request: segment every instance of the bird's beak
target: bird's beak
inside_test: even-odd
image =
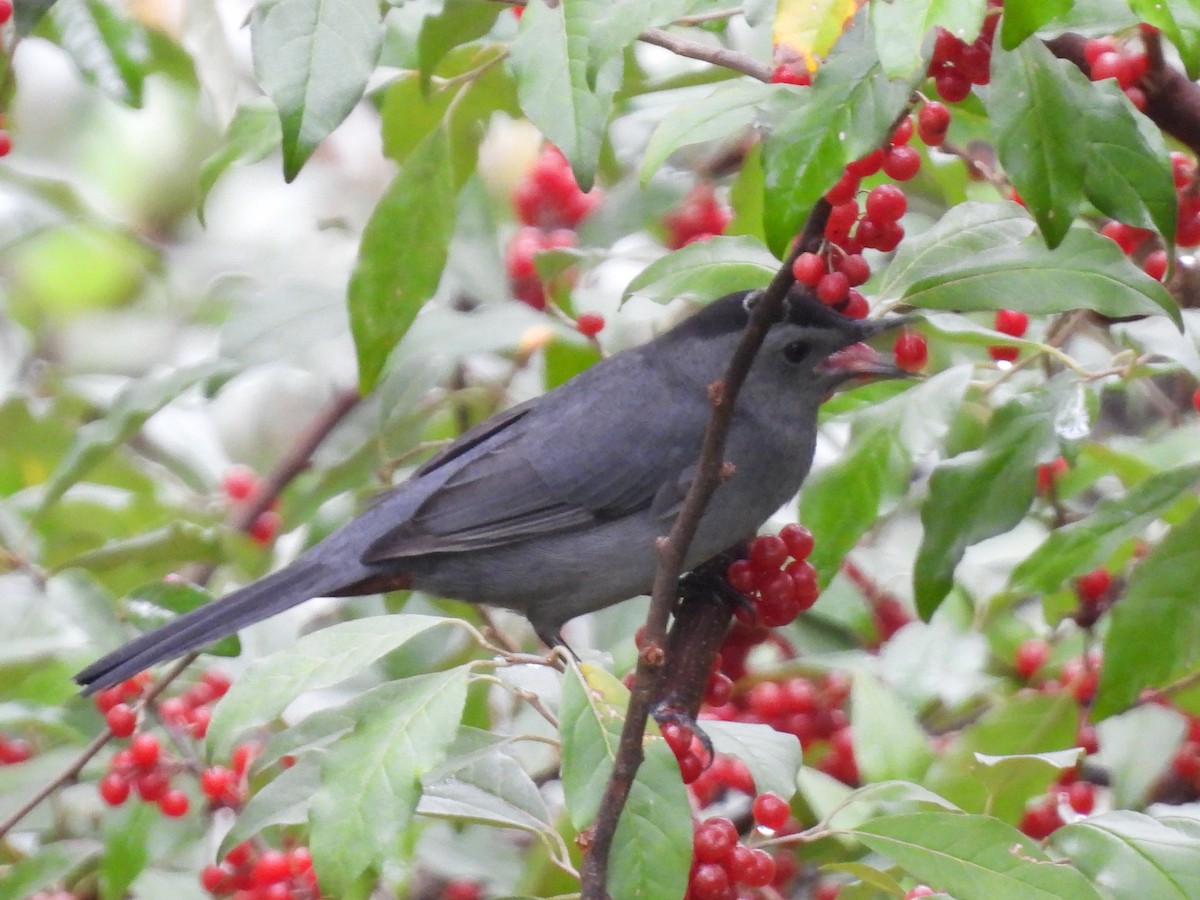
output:
[[[818,367],[837,382],[912,377],[911,373],[899,368],[889,359],[864,342],[873,336],[902,327],[918,320],[917,316],[903,315],[870,320],[861,320],[857,323],[858,341],[832,354]]]

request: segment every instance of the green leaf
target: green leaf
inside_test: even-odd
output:
[[[881,144],[924,72],[916,71],[907,79],[895,81],[888,78],[876,55],[874,37],[864,14],[860,14],[853,27],[841,37],[829,58],[819,72],[812,88],[801,93],[801,108],[789,113],[773,130],[764,144],[765,198],[764,225],[769,247],[781,257],[816,202],[837,181],[845,164],[872,151]]]
[[[1151,703],[1136,706],[1119,715],[1110,717],[1096,725],[1101,749],[1092,760],[1109,774],[1109,785],[1112,791],[1113,805],[1118,808],[1143,808],[1170,771],[1176,751],[1187,736],[1188,722],[1180,711]]]
[[[54,882],[62,880],[90,856],[98,852],[96,847],[81,847],[79,841],[68,841],[40,844],[35,854],[28,855],[14,863],[6,865],[4,877],[0,884],[0,900],[27,900],[38,895],[39,890],[52,888]]]
[[[920,781],[933,758],[928,738],[903,700],[873,676],[863,672],[856,672],[851,694],[852,730],[855,760],[864,780],[874,782],[893,780]]]
[[[279,110],[283,142],[285,179],[293,180],[318,144],[344,120],[361,98],[380,53],[383,33],[379,4],[371,0],[263,0],[255,6],[250,22],[255,74],[263,88]]]
[[[914,591],[919,612],[927,620],[948,593],[953,583],[953,572],[968,546],[1011,529],[1022,520],[1035,496],[1036,463],[1054,443],[1053,418],[1049,400],[1044,396],[1036,405],[1017,398],[995,412],[983,445],[977,450],[963,453],[940,464],[931,475],[928,498],[920,509],[924,533],[915,564]]]
[[[949,236],[940,223],[936,230],[915,240],[906,255],[896,257],[902,269],[893,275],[890,269],[881,288],[882,296],[920,307],[964,311],[1016,308],[1039,316],[1083,307],[1113,317],[1167,313],[1177,324],[1181,321],[1178,307],[1163,286],[1128,261],[1114,242],[1089,229],[1073,229],[1053,251],[1034,236],[1014,243],[1009,225],[993,222],[961,240]],[[991,239],[992,246],[977,249],[978,255],[960,256],[954,249],[967,244],[975,248]],[[953,210],[943,221],[946,225],[971,217],[972,209],[964,216]]]
[[[64,560],[55,560],[54,569],[81,568],[96,572],[108,571],[126,565],[148,566],[189,562],[202,563],[217,563],[223,561],[225,554],[220,534],[216,529],[202,527],[189,522],[179,521],[126,538],[111,540],[94,549],[72,555]]]
[[[14,9],[13,20],[16,33],[21,38],[28,36],[51,8],[55,5],[56,0],[22,0],[18,3],[14,3]]]
[[[422,305],[436,290],[443,271],[454,226],[455,206],[450,154],[446,132],[440,128],[431,133],[409,157],[375,209],[364,231],[357,261],[348,289],[348,303],[359,368],[359,387],[364,394],[369,393],[377,383],[389,354],[406,332]]]
[[[384,684],[354,699],[340,711],[357,721],[356,728],[322,753],[320,785],[310,802],[311,844],[323,892],[343,897],[348,886],[367,869],[381,866],[411,818],[420,795],[421,777],[441,762],[458,729],[466,696],[470,668],[464,666]]]
[[[232,827],[223,837],[217,855],[219,860],[237,845],[256,836],[269,827],[283,825],[299,825],[307,822],[309,805],[320,784],[320,758],[315,755],[305,755],[298,758],[293,765],[283,770],[253,794],[238,815]]]
[[[1047,785],[1066,771],[1075,768],[1083,757],[1083,748],[1075,748],[1036,754],[1021,754],[998,756],[975,753],[972,774],[987,787],[989,796],[988,803],[989,807],[1007,794],[1025,797],[1044,791]]]
[[[893,2],[871,4],[871,20],[875,36],[877,53],[884,70],[890,77],[905,77],[918,70],[924,72],[928,61],[921,50],[929,32],[940,26],[968,44],[978,37],[987,7],[986,0],[893,0]]]
[[[1082,202],[1085,165],[1076,99],[1068,88],[1066,69],[1073,65],[1055,58],[1040,41],[1025,41],[1011,53],[993,49],[991,87],[984,98],[1000,163],[1038,222],[1047,245],[1055,248],[1067,234]]]
[[[1142,690],[1148,687],[1161,687],[1200,669],[1200,619],[1195,614],[1195,585],[1200,582],[1200,511],[1170,531],[1146,559],[1133,570],[1123,596],[1110,612],[1111,622],[1104,643],[1104,663],[1093,709],[1094,718],[1103,718],[1125,708],[1136,700]]]
[[[228,362],[216,361],[185,368],[173,369],[161,374],[138,379],[122,390],[104,416],[79,428],[71,447],[45,486],[34,516],[40,516],[70,488],[114,450],[138,432],[147,419],[191,387],[202,383],[206,392],[232,375],[234,369]]]
[[[1131,810],[1115,810],[1062,827],[1055,831],[1050,840],[1054,848],[1114,897],[1143,897],[1158,900],[1188,900],[1200,895],[1200,868],[1195,864],[1200,855],[1200,840],[1194,832]]]
[[[648,734],[643,743],[645,758],[637,773],[616,832],[609,867],[609,891],[614,900],[639,897],[681,897],[686,886],[692,850],[691,819],[687,797],[673,753],[660,736]],[[629,693],[612,675],[588,664],[569,667],[564,679],[559,728],[562,741],[562,781],[569,817],[579,831],[593,822],[617,753]]]
[[[923,812],[894,816],[884,816],[859,826],[850,832],[870,848],[890,858],[923,883],[934,885],[961,900],[1034,900],[1100,900],[1100,896],[1079,870],[1051,860],[1035,843],[1013,827],[991,817],[944,812]]]
[[[144,80],[150,70],[147,64],[151,57],[150,41],[146,30],[137,23],[119,14],[113,6],[100,0],[60,0],[52,9],[51,21],[59,42],[86,79],[114,100],[133,107],[142,106]]]
[[[1071,578],[1100,566],[1113,554],[1121,543],[1138,535],[1166,509],[1178,501],[1181,495],[1200,480],[1200,464],[1191,464],[1153,475],[1121,496],[1102,500],[1089,515],[1054,531],[1035,551],[1015,568],[1010,577],[1010,590],[1018,592],[1046,592],[1057,590]]]
[[[1074,0],[1015,0],[1005,4],[1003,17],[1001,21],[1000,42],[1004,49],[1011,50],[1023,42],[1044,26],[1065,14],[1074,6]]]
[[[732,292],[766,286],[779,266],[779,262],[757,239],[746,236],[717,236],[708,240],[691,243],[661,258],[648,266],[627,285],[622,295],[622,301],[637,296],[663,303],[682,297],[711,300]]]
[[[99,870],[100,900],[119,900],[127,896],[127,889],[145,868],[150,858],[149,843],[151,829],[159,826],[159,811],[151,805],[139,803],[128,806],[124,813],[109,821],[108,826],[105,830],[105,842]]]
[[[580,187],[586,191],[591,189],[615,93],[621,84],[623,67],[621,56],[612,56],[590,73],[590,35],[609,5],[599,0],[562,0],[558,3],[532,3],[527,6],[511,49],[511,61],[522,111],[569,160]]]
[[[440,61],[454,48],[482,37],[490,31],[504,7],[489,0],[446,0],[436,12],[424,20],[418,39],[418,61],[422,90],[427,90],[431,76]]]
[[[734,757],[742,761],[748,768],[759,793],[772,792],[789,799],[796,792],[796,780],[802,761],[802,751],[799,741],[794,735],[776,730],[769,726],[755,723],[713,720],[705,720],[701,726],[712,741],[715,752]]]
[[[639,170],[639,178],[644,185],[671,154],[683,146],[725,138],[740,132],[754,122],[764,104],[780,95],[786,88],[754,81],[739,80],[730,83],[719,85],[709,96],[698,102],[693,100],[683,104],[662,118],[652,134],[644,152]]]
[[[199,183],[198,214],[201,224],[204,224],[204,207],[209,194],[217,181],[228,168],[238,162],[254,163],[262,160],[280,146],[282,135],[279,117],[273,106],[266,99],[249,102],[239,107],[228,129],[223,145],[206,160],[202,166],[198,177]]]
[[[208,732],[209,751],[213,757],[227,757],[236,739],[244,729],[276,718],[299,693],[333,686],[372,666],[377,660],[434,628],[451,627],[470,631],[470,626],[458,619],[416,615],[394,615],[356,620],[338,624],[301,637],[290,647],[253,663],[218,704]]]
[[[457,766],[452,758],[433,775],[439,778],[427,778],[417,811],[420,815],[444,818],[457,822],[468,821],[503,828],[512,828],[540,835],[554,835],[554,818],[549,811],[538,787],[517,760],[494,745],[482,756],[474,755]]]

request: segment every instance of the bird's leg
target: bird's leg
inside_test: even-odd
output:
[[[729,586],[725,574],[731,562],[745,555],[743,544],[715,557],[680,579],[680,596],[673,623],[667,637],[666,656],[660,693],[653,710],[654,717],[660,724],[670,722],[688,726],[701,741],[711,760],[712,743],[696,721],[716,656],[727,634],[735,608],[748,604],[747,599]]]

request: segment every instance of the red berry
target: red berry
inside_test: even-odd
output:
[[[757,610],[762,624],[769,628],[780,627],[793,621],[802,611],[794,582],[786,573],[776,571],[766,577],[760,587],[760,594]]]
[[[585,336],[590,337],[594,337],[602,331],[606,324],[603,315],[596,313],[584,313],[579,316],[576,323],[576,327],[579,332]]]
[[[114,736],[123,738],[131,736],[136,728],[137,717],[131,707],[124,703],[118,703],[107,712],[105,717],[107,725]]]
[[[158,739],[154,734],[144,733],[134,738],[129,747],[132,763],[136,766],[143,769],[149,769],[155,766],[159,760],[161,747]]]
[[[290,869],[288,859],[281,851],[270,849],[263,852],[254,863],[251,872],[251,879],[256,885],[261,887],[283,881],[289,877]]]
[[[719,672],[714,672],[709,678],[705,691],[704,702],[712,706],[723,706],[731,700],[733,693],[733,681],[726,674]]]
[[[261,545],[266,545],[273,541],[277,534],[282,520],[278,512],[268,509],[258,515],[253,522],[247,532],[250,538],[255,542]]]
[[[754,568],[750,561],[742,559],[732,563],[726,573],[726,579],[733,588],[743,594],[748,594],[755,588],[755,575]]]
[[[1159,249],[1153,251],[1146,256],[1142,263],[1142,268],[1148,275],[1156,280],[1160,281],[1165,277],[1168,267],[1168,256],[1165,250]]]
[[[178,789],[169,789],[158,799],[157,804],[160,810],[165,816],[175,818],[181,817],[187,813],[190,805],[190,801],[186,793]]]
[[[879,227],[879,232],[874,244],[874,249],[887,253],[895,249],[903,239],[905,234],[903,227],[897,222],[886,222]]]
[[[878,223],[893,222],[899,220],[906,211],[907,201],[903,190],[892,184],[881,184],[870,191],[866,200],[866,216]]]
[[[866,318],[870,311],[870,307],[866,299],[861,292],[852,287],[848,292],[847,298],[844,304],[840,309],[841,314],[849,318],[856,319],[861,319]]]
[[[1084,725],[1079,728],[1075,741],[1075,744],[1083,749],[1088,754],[1096,754],[1099,750],[1098,736],[1094,726],[1088,725]]]
[[[952,62],[956,60],[964,44],[949,31],[939,27],[936,33],[935,44],[933,50],[932,58],[936,63]]]
[[[807,559],[813,549],[814,541],[811,531],[798,524],[790,524],[781,529],[779,535],[785,545],[792,559],[800,561]]]
[[[258,744],[251,741],[236,746],[231,755],[231,768],[239,776],[245,775],[250,765],[256,757],[262,753],[262,747]]]
[[[891,137],[891,145],[896,146],[906,144],[912,137],[914,130],[914,126],[911,117],[906,116],[898,124]]]
[[[1024,313],[1015,310],[1001,309],[996,312],[994,324],[995,330],[1014,337],[1020,337],[1024,335],[1028,326],[1028,316]]]
[[[1200,413],[1200,388],[1197,388],[1192,397],[1192,404],[1195,409]]]
[[[1066,791],[1068,803],[1074,811],[1082,815],[1089,815],[1095,809],[1095,787],[1091,783],[1083,781],[1076,781],[1068,786]]]
[[[1120,44],[1114,37],[1108,36],[1087,40],[1084,46],[1084,56],[1089,66],[1093,66],[1097,58],[1102,54],[1108,52],[1118,53],[1120,49]]]
[[[258,477],[254,471],[245,465],[235,465],[227,470],[222,480],[222,489],[228,498],[235,501],[245,501],[258,491],[260,482]]]
[[[1041,464],[1037,467],[1037,489],[1039,494],[1045,494],[1049,492],[1052,486],[1059,477],[1068,470],[1068,465],[1065,459],[1061,456],[1049,463]]]
[[[1100,602],[1111,586],[1111,575],[1106,569],[1100,568],[1077,578],[1076,589],[1079,596],[1085,605],[1094,605]]]
[[[1174,185],[1177,189],[1185,187],[1191,182],[1195,174],[1195,163],[1191,158],[1182,152],[1174,151],[1170,155]]]
[[[0,25],[6,24],[11,20],[14,10],[14,6],[11,0],[0,0]]]
[[[215,766],[202,772],[199,781],[202,793],[214,800],[218,800],[233,786],[235,779],[234,775],[229,769],[219,766]]]
[[[837,205],[831,211],[825,227],[825,236],[832,242],[842,246],[849,237],[851,230],[858,218],[859,212],[857,202],[853,201]]]
[[[935,101],[927,101],[918,114],[917,127],[919,137],[927,146],[939,146],[944,142],[951,120],[950,110],[942,103]]]
[[[755,798],[752,805],[752,815],[756,822],[762,827],[771,831],[778,831],[785,826],[791,814],[790,807],[786,800],[774,793],[762,793]]]
[[[1111,220],[1100,229],[1100,233],[1116,242],[1126,256],[1132,255],[1141,243],[1149,236],[1150,232],[1122,223]]]
[[[868,177],[879,171],[884,159],[885,151],[881,147],[867,155],[846,165],[846,171],[860,178]]]
[[[935,88],[944,101],[955,103],[964,100],[971,92],[971,82],[964,74],[955,69],[949,69],[938,74],[935,78]]]
[[[1143,111],[1147,105],[1148,99],[1144,91],[1140,88],[1135,86],[1124,88],[1124,93],[1132,105],[1139,111]]]
[[[905,330],[896,340],[893,349],[894,358],[898,367],[906,371],[913,372],[920,370],[928,362],[928,350],[926,340],[922,335]]]
[[[778,570],[786,560],[788,556],[787,546],[781,537],[774,535],[760,535],[753,540],[750,549],[750,561],[755,570],[759,572]]]
[[[0,130],[0,157],[4,157],[10,154],[13,146],[10,133],[5,130]]]
[[[837,269],[847,276],[850,286],[855,287],[862,285],[869,279],[871,272],[869,264],[861,254],[844,254],[837,264]]]
[[[682,758],[690,748],[694,735],[690,728],[673,722],[666,722],[660,727],[663,736],[676,758]]]
[[[1028,680],[1044,665],[1051,655],[1051,647],[1046,641],[1039,639],[1030,639],[1021,643],[1017,648],[1014,665],[1018,673],[1023,679]]]
[[[992,346],[988,348],[989,355],[996,361],[1011,362],[1015,361],[1018,357],[1020,351],[1018,347],[1008,346]]]
[[[168,792],[170,786],[168,777],[160,771],[154,770],[136,776],[134,786],[142,800],[149,802],[156,802]]]
[[[95,707],[102,713],[106,713],[112,708],[124,699],[119,687],[114,687],[99,691],[94,698]]]
[[[1024,814],[1018,827],[1024,833],[1035,840],[1043,840],[1064,824],[1057,810],[1057,804],[1052,801],[1043,802],[1027,810]]]
[[[812,84],[812,78],[810,73],[791,64],[781,64],[772,71],[770,78],[771,83],[806,86]]]
[[[1109,78],[1117,78],[1123,67],[1121,54],[1114,51],[1107,51],[1099,54],[1091,64],[1090,69],[1091,80],[1100,81]]]
[[[849,280],[843,272],[829,272],[822,276],[816,287],[816,293],[819,300],[828,305],[834,305],[846,299],[850,287]]]
[[[440,900],[481,900],[482,896],[481,886],[477,882],[459,879],[448,883],[443,890]]]
[[[201,886],[208,892],[212,894],[228,893],[231,887],[229,872],[217,865],[207,865],[201,870],[200,879]]]
[[[905,894],[904,900],[918,900],[921,898],[932,896],[937,892],[925,885],[917,885]]]
[[[688,896],[697,900],[729,900],[731,887],[729,876],[724,867],[716,863],[705,863],[698,866],[692,874],[688,885]]]
[[[730,819],[716,817],[705,820],[697,826],[694,836],[694,848],[696,861],[703,863],[708,862],[714,863],[719,862],[729,856],[738,841],[738,831]]]
[[[921,161],[920,154],[915,148],[908,146],[896,146],[888,150],[883,160],[882,169],[887,176],[897,181],[906,181],[914,177],[920,169]]]
[[[1176,752],[1172,760],[1172,769],[1180,777],[1191,782],[1196,782],[1200,777],[1200,744],[1190,740],[1182,744]]]
[[[991,47],[978,41],[963,48],[957,63],[957,68],[967,79],[972,85],[984,85],[990,82],[990,71]]]
[[[98,788],[101,797],[105,803],[111,806],[120,806],[128,799],[131,789],[130,781],[120,773],[110,772],[100,780]]]
[[[798,255],[793,264],[792,271],[793,275],[798,282],[810,286],[815,286],[827,271],[825,260],[822,256],[811,252],[806,252]]]
[[[535,255],[543,249],[543,231],[534,227],[524,227],[514,234],[507,247],[505,257],[507,274],[513,279],[536,278],[537,274],[534,262]]]
[[[834,206],[854,200],[860,184],[860,178],[846,171],[835,185],[828,190],[824,196],[829,203]]]

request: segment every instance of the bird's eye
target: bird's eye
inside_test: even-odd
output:
[[[783,350],[784,358],[789,362],[794,364],[799,363],[807,357],[810,351],[810,344],[805,341],[799,340],[786,344]]]

